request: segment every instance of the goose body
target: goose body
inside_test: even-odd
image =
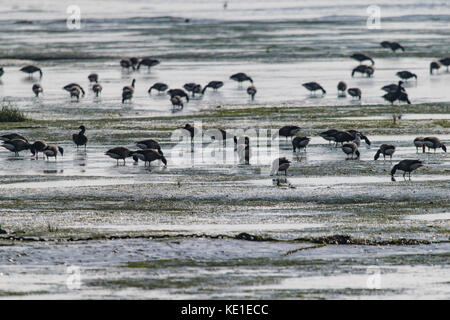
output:
[[[244,82],[245,81],[249,81],[253,84],[253,79],[246,74],[241,72],[234,74],[229,78],[240,83]]]
[[[42,70],[39,68],[33,65],[28,65],[26,66],[21,68],[20,71],[24,72],[29,74],[29,76],[32,76],[33,73],[38,72],[40,73],[40,77],[44,76],[43,75]]]
[[[330,142],[332,141],[336,141],[336,135],[339,131],[335,129],[329,129],[329,130],[319,133],[320,136],[326,140]]]
[[[184,107],[183,102],[180,96],[174,96],[170,98],[170,100],[172,104],[173,108],[177,107],[181,109],[185,108]]]
[[[86,149],[86,146],[88,139],[86,135],[85,134],[86,129],[83,125],[79,127],[80,131],[78,134],[74,134],[72,135],[72,139],[76,145],[78,150],[78,148],[79,146],[83,146],[84,145]]]
[[[146,164],[148,163],[150,167],[150,165],[152,161],[159,160],[163,162],[165,166],[167,165],[167,161],[165,157],[156,150],[154,149],[146,149],[142,150],[138,150],[131,153],[131,155],[135,160],[138,159],[142,161],[144,161],[144,166],[148,165]]]
[[[18,133],[11,133],[9,134],[5,134],[1,136],[0,135],[0,140],[6,142],[11,141],[9,140],[19,139],[23,140],[27,142],[29,141],[22,135]]]
[[[47,144],[45,141],[41,140],[37,140],[32,144],[30,146],[30,150],[33,155],[37,158],[38,158],[38,153],[41,152],[45,152],[43,151],[47,148]]]
[[[356,60],[361,63],[366,60],[371,61],[372,66],[373,65],[375,64],[373,59],[370,57],[362,53],[355,53],[350,56],[350,57]]]
[[[397,90],[395,91],[391,91],[382,96],[385,100],[389,102],[393,105],[394,102],[399,99],[400,96],[403,90],[404,90],[402,86],[403,82],[401,81],[400,80],[397,86]]]
[[[347,89],[347,85],[344,81],[340,81],[337,86],[338,94],[338,95],[343,96],[345,96],[345,92]]]
[[[222,87],[225,84],[221,81],[210,81],[203,89],[201,93],[204,94],[207,88],[211,88],[215,90],[216,90]]]
[[[138,65],[137,67],[138,71],[142,65],[148,67],[148,71],[151,67],[157,66],[156,65],[160,64],[160,61],[155,59],[145,58],[141,60]]]
[[[397,91],[398,85],[396,84],[388,84],[390,85],[386,85],[381,88],[383,91],[388,92]],[[401,91],[405,91],[405,90],[402,86]]]
[[[352,142],[348,142],[348,143],[343,144],[342,148],[343,152],[347,155],[347,159],[349,159],[350,154],[351,155],[351,159],[355,159],[354,158],[355,153],[357,157],[356,159],[359,159],[360,155],[360,152],[358,151],[358,147],[356,143]]]
[[[400,71],[396,73],[397,76],[402,79],[407,81],[407,80],[411,78],[415,78],[417,81],[417,75],[409,71],[405,70],[406,71]]]
[[[434,61],[430,63],[430,75],[433,74],[433,70],[439,70],[439,69],[441,66],[439,62]]]
[[[449,71],[450,61],[450,57],[448,57],[446,58],[441,59],[440,58],[439,63],[442,65],[446,67],[447,72]]]
[[[300,137],[296,136],[292,141],[293,148],[293,152],[296,152],[296,149],[300,149],[298,150],[305,149],[306,152],[306,148],[310,141],[310,138],[306,137]]]
[[[194,97],[196,93],[198,94],[202,92],[202,86],[200,84],[192,83],[186,83],[183,87],[187,90],[185,91],[191,92],[193,97]]]
[[[326,94],[326,92],[321,85],[316,82],[307,82],[309,83],[304,83],[301,85],[305,87],[305,88],[313,93],[314,93],[318,90],[321,90],[322,92],[322,94]]]
[[[96,97],[98,97],[102,90],[102,87],[97,81],[94,85],[93,83],[92,89],[93,91],[96,95]]]
[[[154,84],[149,88],[148,93],[151,94],[151,92],[153,89],[158,91],[159,92],[163,92],[167,90],[168,89],[168,85],[164,83],[159,83],[159,82]]]
[[[59,152],[63,157],[64,150],[62,147],[54,145],[47,145],[43,152],[44,154],[47,158],[48,161],[50,157],[54,157],[56,161],[58,153]]]
[[[133,152],[127,148],[125,147],[117,147],[110,149],[104,153],[106,154],[105,155],[117,160],[117,166],[119,161],[119,160],[123,160],[124,166],[126,162],[125,158],[126,159],[127,157],[131,157],[131,156]]]
[[[134,93],[135,88],[135,84],[136,80],[134,79],[133,78],[132,83],[130,86],[124,86],[122,90],[122,103],[123,103],[127,100],[131,101],[132,98]]]
[[[147,140],[138,141],[136,144],[138,148],[143,149],[154,149],[158,151],[161,155],[164,155],[161,149],[160,145],[156,140],[152,139],[145,139]]]
[[[171,89],[167,91],[167,94],[171,96],[171,97],[176,96],[178,96],[182,98],[186,98],[186,101],[189,102],[189,97],[187,93],[184,90],[180,89]]]
[[[123,59],[119,61],[121,62],[120,63],[121,67],[127,69],[128,71],[130,67],[134,70],[135,70],[135,66],[134,65],[131,61],[130,59]]]
[[[252,85],[253,86],[249,86],[247,89],[247,94],[251,96],[251,100],[254,100],[254,97],[257,92],[257,91],[256,87]]]
[[[424,137],[416,137],[413,142],[416,148],[416,152],[418,152],[419,148],[423,148],[423,152],[425,152],[424,141]]]
[[[394,176],[397,170],[403,171],[403,177],[405,177],[406,173],[409,173],[409,179],[411,176],[411,172],[423,166],[423,162],[419,160],[415,159],[407,159],[401,161],[397,164],[392,167],[391,174],[392,180],[396,181],[395,180]]]
[[[79,100],[79,99],[81,92],[79,88],[78,87],[74,87],[69,91],[70,95],[71,98],[76,97],[78,102]]]
[[[287,174],[287,170],[290,166],[290,162],[291,163],[287,158],[283,157],[282,157],[274,160],[272,163],[270,175],[272,176],[276,173],[278,176],[278,173],[284,171],[286,176]]]
[[[434,149],[434,153],[435,152],[437,151],[435,150],[440,148],[445,152],[447,152],[447,149],[445,145],[441,142],[439,138],[435,137],[425,137],[423,141],[424,144],[423,149],[425,149],[425,146],[429,149],[427,150]]]
[[[36,97],[38,97],[40,93],[43,93],[43,87],[38,83],[34,84],[33,83],[32,90],[34,93]]]
[[[378,160],[379,156],[382,154],[384,158],[385,159],[387,155],[388,156],[392,159],[392,156],[395,151],[396,147],[394,145],[390,144],[382,144],[376,153],[374,157],[374,160]]]
[[[98,78],[99,78],[97,73],[91,73],[93,74],[89,74],[88,77],[88,78],[91,83],[94,82],[98,82]]]
[[[355,73],[359,73],[367,75],[367,77],[371,77],[374,73],[374,71],[375,71],[373,67],[364,65],[360,65],[356,67],[352,70],[352,74],[351,75],[353,78]]]
[[[384,41],[380,43],[382,47],[390,49],[394,52],[395,52],[400,49],[401,50],[404,52],[405,51],[404,47],[397,42],[394,42]]]
[[[84,90],[79,84],[75,83],[71,83],[63,87],[63,89],[69,92],[73,92],[71,91],[76,88],[81,92],[83,96],[85,96],[85,92]]]
[[[283,126],[283,127],[279,129],[279,136],[282,137],[286,137],[286,140],[288,137],[292,137],[298,133],[301,129],[299,126],[291,125],[287,125],[289,126]]]
[[[360,101],[361,99],[361,90],[358,88],[350,88],[349,87],[348,92],[350,96],[359,98]]]
[[[5,141],[2,145],[3,147],[10,151],[15,153],[15,157],[19,155],[19,152],[30,149],[30,145],[27,141],[20,139],[11,139],[13,140]]]

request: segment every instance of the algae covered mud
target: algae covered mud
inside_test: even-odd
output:
[[[80,1],[83,28],[74,31],[66,29],[66,4],[47,0],[37,7],[31,0],[3,5],[0,14],[0,64],[5,70],[0,86],[3,103],[19,108],[30,120],[0,123],[1,133],[19,132],[32,141],[39,139],[64,147],[64,156],[54,160],[33,159],[27,151],[16,157],[4,148],[0,152],[0,229],[7,233],[0,234],[0,297],[5,299],[88,298],[165,299],[336,299],[449,298],[450,216],[450,160],[444,151],[418,152],[412,141],[419,136],[438,136],[445,145],[450,142],[450,96],[447,90],[450,76],[443,67],[437,75],[428,75],[429,62],[448,55],[450,11],[445,1],[380,1],[382,29],[369,31],[366,26],[368,2],[341,2],[248,1],[220,3],[193,0],[191,6],[154,1],[133,1],[124,9],[123,2],[111,1],[101,13]],[[206,132],[211,129],[239,130],[251,136],[251,164],[242,164],[231,140],[225,146],[205,135],[204,140],[193,144],[176,134],[176,128],[190,123]],[[147,90],[155,81],[166,82],[173,88],[194,81],[204,84],[211,80],[224,80],[224,87],[189,102],[181,112],[172,113],[168,95],[148,94]],[[104,154],[108,149],[120,145],[135,150],[137,141],[149,138],[158,139],[168,163],[166,167],[156,163],[146,167],[128,158],[123,166]],[[360,160],[345,160],[346,155],[318,135],[329,128],[361,130],[371,141],[370,146],[362,142]],[[418,79],[405,84],[413,104],[386,106],[379,87],[397,80],[395,73],[405,68],[418,74]],[[62,86],[73,81],[88,87],[87,74],[97,72],[104,88],[100,100],[90,91],[78,102],[71,101]],[[360,49],[376,59],[374,78],[350,78],[351,69],[358,64],[347,56]],[[122,72],[118,61],[124,57],[152,55],[162,62],[150,71]],[[288,124],[301,126],[299,134],[312,138],[306,151],[293,153],[290,139],[276,137],[279,128]],[[34,99],[31,89],[32,81],[17,70],[31,61],[42,67],[44,95]],[[414,172],[410,181],[399,176],[391,182],[390,170],[399,160],[423,159],[425,166]],[[252,102],[242,87],[227,78],[240,70],[251,75],[259,92]],[[337,97],[336,84],[340,79],[363,90],[362,103]],[[285,156],[292,162],[287,177],[269,177],[272,160]],[[380,144],[391,143],[397,147],[393,160],[372,160]],[[300,84],[307,81],[319,81],[327,90],[327,96],[312,97]],[[393,54],[378,46],[381,40],[399,40],[408,48],[404,53]],[[71,138],[81,124],[87,128],[88,146],[77,150]],[[135,94],[131,103],[121,104],[121,88],[136,79]],[[403,116],[393,124],[392,114]]]

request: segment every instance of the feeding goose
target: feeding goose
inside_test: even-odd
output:
[[[395,151],[396,147],[394,145],[390,144],[382,144],[376,153],[374,157],[374,160],[378,160],[380,154],[383,154],[384,160],[386,157],[386,155],[391,157],[390,158],[392,161],[392,156]]]
[[[276,173],[278,176],[278,173],[284,171],[286,176],[287,174],[287,170],[290,166],[290,162],[291,163],[287,158],[283,157],[282,157],[274,160],[272,163],[270,175],[272,176]]]
[[[10,151],[15,153],[15,156],[19,156],[19,152],[30,149],[30,145],[27,141],[20,139],[11,139],[13,140],[5,141],[2,145],[3,147]]]
[[[441,142],[439,138],[435,137],[425,137],[423,141],[424,145],[423,148],[424,151],[426,145],[427,149],[428,147],[428,151],[433,148],[435,153],[437,148],[438,149],[440,148],[445,152],[447,152],[447,149],[445,145]]]
[[[171,97],[178,96],[182,98],[184,97],[188,103],[189,101],[189,97],[187,93],[184,90],[180,89],[171,89],[167,91],[167,94],[171,96]]]
[[[26,66],[21,68],[20,71],[25,72],[23,73],[28,73],[30,77],[31,77],[33,73],[38,72],[40,73],[40,78],[42,78],[43,74],[42,70],[39,68],[33,65],[28,65]]]
[[[354,77],[354,74],[357,73],[366,74],[369,78],[374,74],[374,70],[375,71],[373,67],[364,65],[360,65],[356,67],[352,70],[351,76]]]
[[[204,94],[207,88],[214,88],[212,89],[216,90],[222,87],[225,84],[221,81],[210,81],[203,89],[201,93]]]
[[[131,155],[135,160],[138,159],[142,161],[144,161],[144,166],[148,165],[146,164],[148,163],[150,167],[152,161],[159,160],[163,162],[166,167],[167,165],[167,161],[165,157],[156,150],[152,149],[145,149],[143,150],[138,150],[131,153]]]
[[[375,64],[373,59],[370,57],[364,54],[360,53],[355,53],[350,56],[350,57],[356,60],[361,63],[366,60],[371,61],[372,66],[373,65]]]
[[[34,93],[36,97],[38,97],[40,93],[43,93],[43,87],[38,83],[34,84],[33,83],[32,90]]]
[[[148,93],[151,94],[151,91],[154,89],[161,93],[162,92],[166,91],[168,89],[168,85],[164,83],[159,83],[159,82],[154,84],[149,88]]]
[[[326,94],[326,90],[319,84],[316,82],[309,82],[307,83],[303,83],[302,86],[303,86],[313,94],[318,90],[320,90],[322,91],[322,95]]]
[[[32,144],[30,146],[30,150],[34,157],[35,156],[38,160],[38,153],[41,152],[43,153],[46,148],[47,148],[47,144],[45,141],[41,140],[37,140]]]
[[[291,125],[286,125],[288,126],[283,126],[283,127],[279,129],[279,136],[281,137],[285,137],[287,141],[288,136],[292,138],[295,135],[301,130],[299,126]]]
[[[131,157],[133,152],[127,148],[125,147],[117,147],[110,149],[104,153],[107,155],[112,158],[117,160],[117,165],[119,165],[119,160],[123,160],[123,164],[125,165],[126,161],[124,160],[128,157]]]
[[[47,161],[48,161],[50,157],[54,157],[56,162],[58,151],[63,157],[64,150],[62,147],[54,145],[47,145],[43,152],[46,157],[47,157]]]
[[[253,86],[249,86],[247,89],[247,94],[251,96],[251,99],[253,102],[254,98],[254,97],[257,92],[257,91],[256,87],[252,85]]]
[[[253,84],[253,79],[246,74],[241,72],[239,73],[234,74],[229,78],[231,79],[238,82],[239,83],[241,83],[245,81],[249,81]]]
[[[409,173],[409,179],[411,179],[411,172],[423,166],[423,161],[415,159],[407,159],[399,162],[398,164],[394,165],[391,171],[391,177],[392,181],[396,181],[395,180],[394,176],[397,170],[402,171],[404,172],[403,177],[405,178],[406,173]]]
[[[311,139],[307,137],[300,137],[296,136],[292,141],[293,148],[293,152],[296,152],[296,149],[300,149],[298,150],[305,149],[306,152],[306,148],[309,143]]]

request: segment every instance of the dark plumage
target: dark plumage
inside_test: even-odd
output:
[[[403,51],[403,52],[405,51],[404,47],[397,42],[394,42],[384,41],[380,43],[382,47],[390,49],[394,52],[399,49]]]
[[[249,81],[253,84],[253,79],[244,73],[241,72],[239,73],[234,74],[229,78],[240,83],[244,82],[245,81]]]
[[[212,89],[216,90],[222,87],[225,84],[221,81],[210,81],[203,89],[201,93],[204,94],[207,88],[214,88]]]
[[[119,164],[119,160],[123,160],[123,164],[125,165],[126,161],[125,159],[128,157],[132,157],[131,156],[133,152],[127,148],[125,147],[117,147],[110,149],[104,153],[107,155],[112,158],[117,160],[117,165]]]
[[[397,91],[398,85],[396,84],[388,84],[390,85],[386,85],[381,88],[384,91],[388,92],[395,91],[393,92]],[[404,91],[406,90],[402,87],[401,90]]]
[[[358,151],[358,147],[356,143],[352,142],[347,143],[343,144],[342,148],[343,152],[347,155],[347,160],[349,157],[349,155],[351,155],[351,159],[355,159],[354,158],[355,153],[357,157],[356,159],[359,159],[360,155],[360,152]]]
[[[433,61],[435,62],[431,62],[430,65],[430,75],[433,74],[433,70],[438,70],[441,66],[439,62]]]
[[[288,137],[292,137],[297,134],[300,130],[300,127],[293,125],[286,125],[288,126],[283,126],[283,127],[279,129],[279,136],[282,137],[286,137],[286,140]]]
[[[423,152],[425,152],[425,150],[424,137],[416,137],[413,142],[416,148],[416,151],[417,153],[419,148],[423,148]]]
[[[392,156],[395,151],[396,147],[394,145],[390,144],[382,144],[376,153],[374,157],[374,160],[378,160],[380,154],[383,154],[384,160],[386,157],[386,155],[390,156],[390,159],[392,159]]]
[[[141,65],[147,66],[148,68],[149,71],[150,69],[150,68],[155,66],[161,63],[160,62],[160,61],[155,59],[145,58],[139,62],[139,63],[137,67],[138,71],[140,69]]]
[[[102,87],[97,81],[94,85],[93,83],[92,89],[93,91],[96,95],[96,97],[98,97],[102,90]]]
[[[81,130],[78,134],[74,134],[73,133],[72,138],[78,149],[79,146],[83,146],[84,145],[86,149],[86,146],[88,139],[86,135],[85,134],[86,129],[85,126],[82,125],[78,128]]]
[[[290,166],[290,162],[291,163],[287,158],[284,157],[278,158],[273,161],[270,174],[271,176],[275,174],[276,172],[277,176],[280,171],[284,171],[286,176],[287,174],[287,170]]]
[[[135,66],[130,59],[122,59],[120,62],[121,67],[127,69],[128,71],[130,67],[134,70],[135,70]]]
[[[359,98],[360,101],[361,99],[361,90],[358,88],[350,88],[349,87],[348,92],[350,96]]]
[[[254,100],[254,97],[257,92],[257,91],[256,87],[252,85],[253,86],[249,86],[247,89],[247,95],[248,93],[251,97],[251,100]]]
[[[11,140],[18,139],[24,140],[24,141],[28,142],[28,140],[22,135],[18,133],[12,133],[8,134],[5,134],[1,136],[0,135],[0,140],[7,142]]]
[[[2,145],[3,147],[10,151],[15,153],[15,156],[18,156],[20,151],[26,150],[30,149],[30,145],[27,141],[20,139],[11,139],[13,140],[5,141]]]
[[[338,95],[345,96],[345,92],[347,89],[347,84],[345,82],[341,81],[340,81],[337,86],[338,94]]]
[[[447,152],[447,149],[445,145],[441,142],[439,138],[435,137],[425,137],[423,141],[424,144],[423,149],[424,150],[426,146],[429,149],[427,150],[434,149],[434,152],[436,152],[436,149],[440,148],[445,152]]]
[[[397,90],[395,91],[391,91],[382,96],[385,100],[389,102],[393,105],[394,102],[399,99],[399,98],[401,94],[404,89],[402,85],[404,83],[401,81],[400,80],[397,86]]]
[[[71,91],[75,88],[79,89],[80,92],[82,92],[82,95],[85,96],[85,92],[84,90],[79,84],[75,83],[71,83],[63,87],[63,89],[69,92],[73,92]]]
[[[373,59],[370,57],[364,54],[360,53],[355,53],[350,56],[350,57],[360,62],[361,63],[366,60],[371,61],[372,66],[373,65],[375,64]]]
[[[3,67],[0,67],[0,78],[4,73],[4,71]]]
[[[136,80],[134,79],[133,78],[132,83],[130,86],[124,86],[122,92],[122,103],[123,103],[127,100],[131,101],[132,98],[134,93],[135,88],[135,84]]]
[[[415,78],[417,81],[417,75],[409,71],[405,71],[400,71],[395,74],[400,78],[404,80],[407,80],[411,78]]]
[[[170,99],[170,100],[172,104],[173,108],[178,107],[178,108],[183,109],[184,107],[182,100],[180,96],[172,96]]]
[[[183,86],[186,91],[191,92],[193,97],[194,97],[196,93],[201,93],[202,89],[201,85],[200,84],[192,83],[187,83]]]
[[[89,75],[88,74],[88,78],[91,83],[94,82],[98,82],[98,78],[99,78],[97,73],[93,73]]]
[[[160,160],[164,163],[165,167],[167,165],[167,161],[165,157],[156,150],[152,149],[146,149],[142,150],[138,150],[131,153],[131,154],[135,160],[138,159],[145,162],[144,163],[145,167],[148,163],[150,167],[151,162],[156,160]]]
[[[31,77],[33,73],[38,72],[40,73],[40,77],[44,76],[43,75],[42,70],[39,68],[33,65],[28,65],[26,66],[21,68],[20,71],[25,72],[23,73],[28,73],[30,77]]]
[[[307,82],[309,83],[304,83],[301,85],[305,87],[305,88],[313,93],[314,93],[318,90],[321,90],[322,92],[322,94],[326,94],[326,92],[321,85],[316,82]]]
[[[63,157],[64,150],[62,147],[54,145],[47,145],[43,152],[44,154],[47,158],[48,161],[50,157],[54,157],[56,162],[58,151]]]
[[[32,144],[30,146],[30,150],[33,155],[37,158],[38,158],[38,153],[40,152],[44,152],[47,146],[47,144],[45,141],[41,140],[37,140]]]
[[[158,91],[159,92],[163,92],[167,90],[168,89],[168,85],[164,83],[159,83],[159,82],[154,84],[149,88],[148,93],[151,94],[151,91],[154,89]]]
[[[164,155],[162,150],[161,149],[159,142],[153,139],[148,139],[144,140],[136,142],[137,147],[141,149],[153,149],[158,150],[158,152],[162,155]]]
[[[395,180],[394,176],[397,170],[403,171],[403,177],[405,178],[406,173],[409,173],[409,178],[411,178],[411,172],[423,166],[423,162],[419,160],[415,159],[407,159],[399,162],[398,164],[394,165],[391,171],[391,176],[393,181],[396,181]]]
[[[78,102],[79,100],[79,99],[81,91],[78,87],[74,87],[69,91],[70,95],[71,98],[76,97]]]
[[[296,152],[297,149],[302,150],[300,149],[305,149],[306,152],[306,148],[310,141],[310,138],[306,137],[300,137],[296,136],[292,141],[293,148],[293,152]]]
[[[358,66],[352,70],[352,74],[351,75],[353,78],[355,73],[359,73],[367,75],[367,77],[371,77],[374,73],[374,71],[375,71],[373,67],[364,65],[360,65]]]
[[[43,93],[43,89],[41,85],[38,83],[34,84],[33,83],[32,90],[34,93],[37,98],[41,92],[42,93]]]
[[[171,89],[167,91],[167,94],[171,96],[171,97],[178,96],[182,98],[186,98],[186,101],[189,102],[189,97],[187,93],[184,90],[180,89]]]
[[[450,57],[446,57],[448,58],[444,58],[439,60],[440,64],[446,66],[446,70],[447,72],[449,71],[450,61]]]
[[[335,129],[329,129],[329,130],[319,133],[319,135],[330,143],[332,141],[336,141],[336,135],[339,131]]]

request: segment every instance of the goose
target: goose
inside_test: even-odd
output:
[[[373,65],[375,64],[373,59],[370,57],[364,54],[360,53],[355,53],[350,56],[350,57],[360,62],[361,64],[364,61],[368,60],[371,61],[371,65]]]
[[[15,153],[15,156],[18,156],[20,151],[26,150],[30,149],[30,145],[27,141],[20,139],[11,139],[13,140],[5,141],[2,145],[3,147],[10,151]]]
[[[434,152],[436,152],[436,149],[440,148],[445,152],[447,152],[447,149],[445,145],[441,142],[439,138],[435,137],[425,137],[423,141],[424,141],[423,144],[424,142],[423,151],[425,148],[425,146],[429,149],[427,150],[434,149]]]
[[[86,150],[87,141],[89,140],[85,134],[86,129],[84,125],[82,125],[78,128],[81,130],[78,134],[74,134],[72,135],[72,139],[76,145],[78,150],[79,145],[80,146],[83,146],[83,144]]]
[[[358,73],[365,74],[370,78],[374,73],[374,71],[375,71],[373,67],[364,65],[360,65],[358,66],[352,70],[352,72],[351,76],[354,77],[354,74],[358,72]]]
[[[371,145],[371,141],[369,140],[367,136],[365,136],[362,132],[355,130],[351,129],[351,130],[346,131],[351,134],[355,139],[358,133],[361,139],[365,140],[365,143],[370,146]]]
[[[446,57],[448,58],[444,58],[439,60],[440,64],[446,66],[446,70],[447,72],[449,71],[450,61],[450,57]]]
[[[347,85],[344,81],[340,81],[337,86],[338,94],[338,96],[345,96],[345,92],[347,89]]]
[[[54,145],[47,145],[44,151],[43,152],[46,157],[47,157],[47,161],[48,161],[50,157],[54,157],[56,162],[58,151],[63,157],[64,150],[62,147]]]
[[[439,62],[434,61],[430,63],[430,75],[434,74],[433,73],[433,70],[438,70],[441,66]]]
[[[119,165],[119,160],[123,160],[123,164],[125,165],[126,161],[125,159],[132,156],[133,151],[132,151],[125,147],[117,147],[110,149],[104,153],[106,154],[105,155],[117,160],[117,165]]]
[[[316,82],[309,82],[307,83],[303,83],[302,86],[303,86],[308,90],[312,92],[314,95],[317,90],[321,90],[322,91],[322,95],[326,94],[326,90],[319,84]]]
[[[381,88],[381,90],[385,91],[386,92],[397,91],[397,89],[398,85],[396,84],[388,84],[390,85],[386,85]],[[401,90],[404,92],[405,90],[402,86]]]
[[[253,79],[246,74],[241,72],[238,73],[234,74],[229,78],[231,79],[238,82],[239,83],[241,83],[245,81],[249,81],[253,84]]]
[[[292,137],[291,138],[295,135],[301,130],[300,127],[293,125],[286,125],[288,126],[283,126],[283,127],[279,129],[279,136],[282,137],[286,137],[286,141],[288,137]]]
[[[406,81],[411,78],[415,78],[417,81],[417,75],[409,71],[405,71],[400,71],[396,73],[397,76],[402,79]]]
[[[409,179],[411,179],[411,172],[423,166],[423,161],[416,159],[407,159],[400,161],[398,164],[394,165],[391,171],[391,177],[392,181],[396,181],[395,180],[394,176],[397,170],[402,171],[404,171],[403,176],[405,178],[406,173],[409,173]]]
[[[406,92],[402,91],[399,96],[398,99],[400,101],[406,102],[407,104],[411,104],[410,100],[409,99],[408,94]]]
[[[423,148],[423,152],[425,152],[424,137],[416,137],[413,142],[416,148],[416,153],[418,153],[419,148]]]
[[[331,141],[335,141],[335,136],[339,131],[335,129],[329,129],[329,130],[319,133],[319,137],[320,136],[326,140],[330,143]]]
[[[30,150],[34,157],[35,156],[38,160],[38,153],[40,152],[44,152],[47,146],[47,144],[45,141],[41,140],[37,140],[32,144],[30,146]]]
[[[173,108],[178,107],[181,109],[185,108],[184,107],[182,100],[180,96],[174,96],[170,98],[170,100],[172,104]]]
[[[186,101],[189,102],[189,97],[187,93],[184,90],[180,89],[171,89],[167,91],[167,94],[171,96],[171,97],[176,96],[182,97],[186,98]]]
[[[102,90],[102,88],[101,84],[96,81],[95,82],[97,83],[93,84],[92,89],[95,94],[96,94],[96,97],[98,97]]]
[[[390,156],[391,161],[392,160],[392,156],[395,151],[396,147],[394,145],[390,144],[382,144],[376,153],[374,157],[374,160],[378,160],[380,154],[383,154],[384,160],[386,157],[386,155]]]
[[[69,92],[71,92],[74,88],[78,88],[79,90],[80,91],[81,91],[83,96],[85,96],[85,92],[84,90],[79,84],[75,83],[71,83],[63,87],[63,89]]]
[[[201,85],[200,84],[192,83],[186,83],[183,87],[187,90],[185,91],[191,92],[193,98],[195,95],[195,93],[201,93],[202,89]]]
[[[0,78],[4,73],[4,71],[3,67],[0,67]]]
[[[131,61],[132,60],[127,59],[124,59],[120,60],[120,63],[121,67],[127,69],[128,71],[130,67],[134,70],[135,70],[135,66],[134,65]]]
[[[394,42],[384,41],[380,43],[382,47],[391,49],[394,53],[399,49],[403,51],[403,52],[405,51],[404,47],[397,42]]]
[[[162,150],[161,149],[159,142],[153,139],[147,139],[145,140],[144,140],[136,142],[137,147],[141,149],[154,149],[158,151],[161,155],[164,155]]]
[[[282,157],[274,160],[272,163],[271,169],[270,176],[273,176],[276,172],[277,176],[280,171],[284,171],[286,176],[287,176],[287,170],[290,166],[290,162],[291,163],[286,157]]]
[[[164,83],[160,83],[158,82],[154,84],[149,88],[148,93],[151,94],[151,91],[154,89],[158,91],[159,92],[163,92],[167,90],[168,89],[168,85]]]
[[[391,103],[391,106],[397,100],[398,100],[402,92],[402,90],[404,90],[402,86],[403,82],[401,81],[399,81],[397,87],[397,89],[398,90],[389,92],[382,96],[385,100]]]
[[[303,148],[306,152],[306,148],[310,141],[310,138],[306,137],[302,137],[296,136],[292,141],[293,148],[293,152],[296,152],[296,148],[297,149],[301,150]]]
[[[136,57],[133,57],[129,58],[130,61],[135,68],[137,64],[138,64],[140,60],[140,58]]]
[[[135,84],[136,80],[134,79],[133,78],[131,86],[124,86],[122,92],[122,103],[123,103],[127,100],[129,100],[131,102],[132,97],[134,93],[135,88]]]
[[[40,78],[42,78],[43,74],[41,69],[33,65],[28,65],[26,66],[21,68],[20,71],[25,72],[23,73],[28,73],[30,77],[31,77],[33,73],[38,72],[40,73]]]
[[[343,152],[347,155],[347,161],[349,158],[350,153],[351,155],[351,159],[354,159],[354,155],[356,154],[356,159],[359,159],[360,155],[357,144],[353,142],[350,142],[343,144],[342,148]]]
[[[43,93],[43,87],[38,83],[34,84],[33,83],[32,90],[37,98],[39,95],[39,93]]]
[[[155,59],[145,58],[138,63],[137,70],[139,70],[142,64],[143,65],[148,67],[148,70],[150,70],[150,68],[159,64],[160,64],[160,61]]]
[[[136,80],[134,79],[133,78],[131,85],[129,86],[124,86],[122,90],[123,92],[127,91],[131,91],[129,92],[134,93]]]
[[[70,96],[71,98],[76,97],[77,99],[77,101],[79,101],[79,97],[81,92],[79,88],[77,87],[72,87],[72,89],[68,92],[70,92]]]
[[[361,90],[358,88],[349,88],[348,91],[349,95],[353,97],[358,97],[360,101],[361,99]]]
[[[1,136],[0,135],[0,140],[6,142],[11,141],[9,140],[19,139],[23,140],[27,142],[29,141],[22,135],[18,133],[11,133],[9,134],[5,134]]]
[[[253,102],[254,98],[254,97],[257,92],[257,91],[256,87],[252,85],[253,86],[249,86],[247,89],[247,94],[251,96],[251,99]]]
[[[167,165],[167,161],[165,157],[156,150],[152,149],[145,149],[143,150],[138,150],[131,153],[131,155],[135,160],[135,162],[138,158],[139,160],[144,161],[144,166],[146,166],[148,161],[148,163],[150,167],[152,161],[159,160],[163,162],[166,167]]]
[[[94,82],[98,82],[98,78],[99,78],[97,73],[93,73],[89,75],[88,74],[88,78],[91,83]]]
[[[222,87],[225,84],[221,81],[210,81],[203,89],[201,93],[204,94],[207,88],[214,88],[212,89],[216,90]]]

